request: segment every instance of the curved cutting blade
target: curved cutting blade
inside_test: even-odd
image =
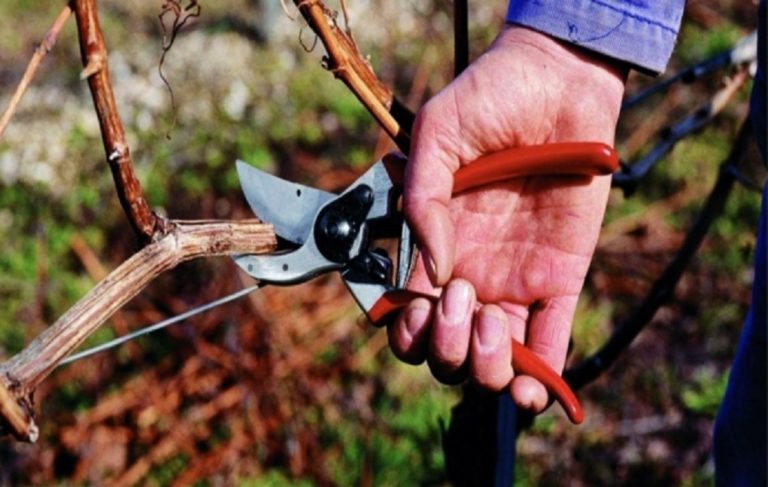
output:
[[[254,213],[264,222],[272,224],[277,235],[289,241],[300,245],[306,242],[312,229],[313,220],[319,209],[336,195],[332,193],[288,181],[255,168],[241,160],[237,160],[237,172],[245,197]]]
[[[305,282],[321,274],[334,271],[343,268],[343,264],[332,262],[322,256],[314,245],[310,243],[290,252],[279,254],[255,255],[242,255],[234,256],[233,259],[238,266],[251,276],[264,283],[280,285],[291,285]]]

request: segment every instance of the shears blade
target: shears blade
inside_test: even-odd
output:
[[[233,257],[234,262],[243,270],[253,277],[265,283],[280,285],[290,285],[305,282],[321,274],[342,269],[343,265],[330,261],[322,256],[311,239],[309,243],[289,252],[263,255],[239,255]]]
[[[300,246],[306,242],[313,227],[314,218],[320,208],[336,196],[336,194],[288,181],[258,169],[238,159],[236,164],[238,175],[244,195],[254,213],[263,221],[272,225],[277,235]]]

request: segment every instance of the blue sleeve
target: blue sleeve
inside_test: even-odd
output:
[[[664,71],[673,49],[683,13],[685,0],[510,0],[506,20],[510,23],[522,25],[633,65],[643,70],[658,73]]]
[[[751,115],[755,137],[763,158],[763,162],[768,166],[768,155],[766,146],[767,128],[767,119],[766,112],[768,109],[768,102],[766,99],[766,62],[768,59],[766,51],[766,39],[767,35],[766,30],[768,26],[766,22],[766,0],[761,0],[758,13],[758,56],[757,71],[753,85],[751,99]]]

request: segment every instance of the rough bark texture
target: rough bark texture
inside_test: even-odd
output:
[[[9,124],[19,105],[24,94],[29,86],[46,55],[50,52],[56,42],[61,31],[72,13],[72,8],[71,4],[67,4],[62,10],[51,27],[45,35],[32,56],[24,73],[22,78],[17,86],[6,110],[0,118],[0,137],[2,135]]]
[[[115,312],[142,290],[157,276],[185,261],[201,257],[230,255],[248,253],[254,254],[272,251],[277,244],[271,226],[253,221],[197,222],[177,224],[161,239],[146,246],[112,272],[21,352],[0,366],[0,377],[7,388],[22,406],[32,404],[31,395],[40,382],[54,370],[59,362],[65,358]],[[7,423],[14,425],[13,431],[31,430],[20,425],[17,416],[21,413],[10,405],[10,415],[0,408]],[[0,406],[7,403],[0,395]],[[30,414],[23,415],[31,423]]]
[[[364,58],[359,52],[354,40],[337,25],[334,14],[319,0],[294,0],[294,2],[309,25],[321,40],[327,52],[326,66],[335,76],[343,81],[372,115],[385,132],[392,138],[403,151],[407,152],[410,142],[410,129],[414,116],[410,111],[395,98],[391,90],[380,81]]]
[[[98,118],[107,162],[112,173],[118,198],[134,231],[145,246],[110,274],[21,352],[0,366],[0,428],[13,432],[20,439],[34,441],[37,431],[33,421],[32,393],[57,365],[124,304],[146,287],[159,274],[193,258],[234,254],[271,252],[276,246],[276,238],[270,226],[255,222],[179,222],[159,217],[150,208],[134,169],[130,151],[113,92],[104,37],[101,29],[95,0],[73,0],[70,4],[75,15],[83,65],[81,78],[87,80]],[[408,151],[413,114],[395,99],[390,90],[378,80],[370,66],[360,54],[350,32],[340,29],[331,11],[320,0],[294,0],[297,6],[328,52],[327,68],[345,83],[404,152]],[[66,8],[54,24],[54,33],[60,30],[68,15]]]
[[[98,117],[107,161],[113,176],[118,197],[123,208],[134,230],[142,241],[146,242],[162,236],[167,227],[164,220],[154,214],[145,198],[141,185],[135,174],[132,160],[124,129],[117,109],[108,66],[107,52],[97,13],[95,0],[79,0],[74,2],[74,6],[82,60],[84,67],[80,78],[87,79]]]

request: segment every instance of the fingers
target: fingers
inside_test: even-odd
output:
[[[476,299],[474,287],[467,281],[460,279],[455,279],[447,285],[436,307],[429,344],[428,363],[433,374],[438,380],[447,383],[456,383],[464,380],[466,373],[465,367],[467,359]]]
[[[532,312],[529,325],[526,346],[537,355],[556,372],[560,373],[563,369],[566,358],[572,322],[576,307],[578,296],[565,296],[548,300]],[[537,413],[543,411],[549,403],[549,395],[542,383],[532,377],[526,376],[519,376],[514,379],[510,387],[510,392],[515,403],[520,407]]]
[[[510,321],[506,312],[496,305],[477,306],[475,290],[468,281],[457,279],[449,282],[435,306],[429,300],[421,298],[412,301],[388,329],[390,346],[397,357],[408,363],[418,364],[426,360],[435,378],[445,383],[453,384],[466,380],[468,373],[473,380],[482,386],[494,390],[501,390],[508,385],[512,377],[510,340],[512,335]]]
[[[476,315],[471,347],[471,360],[470,373],[475,382],[489,390],[499,391],[508,385],[513,375],[511,363],[511,330],[508,316],[500,307],[493,305],[487,305],[480,308]]]
[[[397,358],[412,365],[420,364],[425,360],[427,351],[427,342],[429,335],[429,325],[432,319],[433,306],[431,302],[424,298],[417,298],[410,303],[399,315],[391,326],[387,330],[390,347]]]
[[[449,282],[436,304],[425,298],[418,298],[411,302],[388,330],[390,346],[397,357],[408,363],[417,364],[427,361],[434,377],[443,383],[454,384],[470,379],[486,389],[498,391],[508,388],[515,403],[520,407],[537,413],[542,411],[549,405],[549,392],[536,378],[528,376],[513,376],[511,339],[523,342],[557,373],[561,372],[566,358],[571,323],[577,300],[576,295],[551,299],[527,316],[524,311],[504,309],[496,305],[478,305],[474,288],[468,281],[456,279]],[[523,331],[528,321],[527,333]]]
[[[456,145],[462,140],[458,135],[456,105],[451,102],[450,86],[429,102],[420,112],[414,128],[414,138],[409,163],[406,169],[404,193],[404,211],[410,225],[420,242],[427,272],[434,286],[443,286],[451,276],[453,264],[455,233],[449,210],[449,205],[453,184],[453,174],[460,166]]]
[[[510,395],[517,406],[523,409],[537,414],[545,410],[549,403],[548,396],[548,392],[541,382],[530,376],[517,376],[512,381],[509,387]]]
[[[476,298],[474,289],[470,283],[464,280],[458,279],[447,284],[436,304],[425,298],[415,299],[402,311],[388,330],[390,348],[398,358],[408,363],[417,364],[427,360],[434,376],[439,380],[446,383],[455,383],[466,379],[466,365],[472,326],[473,312],[476,306]]]
[[[538,355],[554,370],[558,372],[562,370],[565,363],[573,318],[576,308],[578,295],[553,298],[545,301],[536,309],[532,313],[528,330],[527,344],[528,348]]]

